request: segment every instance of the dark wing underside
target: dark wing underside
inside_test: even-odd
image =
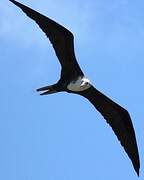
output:
[[[103,116],[112,128],[130,158],[137,173],[138,175],[140,166],[138,151],[135,134],[131,120],[129,115],[127,111],[123,108],[117,104],[112,101],[93,87],[92,87],[87,90],[82,92],[77,92],[77,94],[79,94],[83,96],[88,99]],[[49,39],[53,46],[56,54],[59,60],[62,67],[62,75],[60,76],[64,76],[69,73],[73,74],[75,73],[78,75],[83,75],[83,74],[76,60],[74,52],[74,39],[72,33],[68,30],[62,26],[45,16],[20,3],[13,0],[9,0],[13,3],[19,7],[26,13],[28,17],[32,18],[40,27]]]
[[[73,35],[70,31],[65,28],[47,17],[32,9],[16,1],[12,0],[9,0],[17,6],[22,9],[22,11],[26,13],[26,15],[34,20],[39,26],[49,39],[52,44],[56,54],[59,60],[62,67],[62,76],[68,73],[75,73],[72,71],[76,71],[78,74],[79,75],[83,75],[83,74],[76,60],[74,50],[74,40]]]
[[[140,164],[138,151],[135,134],[131,119],[129,114],[128,111],[123,108],[111,100],[96,89],[92,86],[89,89],[81,92],[77,92],[77,94],[81,95],[88,99],[103,116],[106,120],[107,122],[112,128],[115,133],[121,144],[124,148],[128,155],[131,160],[135,170],[139,176],[139,172]]]

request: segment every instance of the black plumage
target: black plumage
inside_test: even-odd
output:
[[[18,2],[13,0],[9,0],[14,4],[19,7],[26,13],[28,17],[32,18],[39,26],[49,39],[52,44],[56,54],[62,67],[60,80],[55,84],[50,86],[46,86],[38,89],[37,91],[45,91],[40,94],[45,95],[57,92],[62,91],[78,94],[88,99],[94,106],[103,116],[107,122],[112,128],[115,133],[121,144],[124,148],[132,162],[134,168],[138,175],[139,175],[140,162],[139,157],[135,134],[131,119],[129,114],[127,110],[122,107],[100,92],[95,88],[88,82],[85,82],[86,89],[82,90],[74,91],[68,88],[69,83],[75,83],[79,77],[83,78],[84,74],[80,68],[75,56],[74,49],[74,38],[72,33],[68,30],[54,21],[45,16]],[[90,84],[88,87],[86,83]]]

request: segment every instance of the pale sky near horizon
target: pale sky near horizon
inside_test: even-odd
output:
[[[112,130],[102,117],[89,102],[80,96],[64,93],[60,93],[41,97],[34,89],[54,83],[58,80],[60,72],[60,66],[51,44],[44,34],[35,23],[25,15],[22,11],[7,0],[0,0],[0,97],[0,180],[97,180],[120,180],[124,179],[129,180],[136,180],[138,178],[127,155],[114,134]],[[78,61],[85,73],[97,88],[129,111],[135,129],[141,162],[140,176],[139,180],[144,180],[144,144],[144,73],[144,1],[140,0],[136,1],[130,0],[88,0],[75,0],[71,1],[61,0],[42,0],[38,1],[34,0],[24,0],[20,2],[46,15],[67,28],[75,35],[75,50]]]

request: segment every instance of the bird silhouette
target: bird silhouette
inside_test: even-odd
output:
[[[87,77],[86,78],[79,65],[76,59],[74,49],[74,37],[72,33],[67,29],[54,21],[34,10],[18,2],[13,0],[9,0],[17,6],[22,9],[23,12],[37,23],[42,30],[50,41],[55,51],[57,57],[61,65],[61,75],[59,81],[53,85],[47,86],[38,89],[36,90],[41,92],[40,96],[41,95],[46,95],[59,92],[65,91],[65,92],[77,94],[82,96],[89,100],[93,105],[102,115],[106,121],[112,128],[118,139],[128,155],[132,162],[134,168],[138,176],[139,176],[140,163],[139,156],[136,139],[134,130],[130,116],[127,110],[122,107],[103,94],[94,87]]]

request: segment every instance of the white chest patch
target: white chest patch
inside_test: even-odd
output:
[[[69,90],[77,92],[78,91],[83,91],[89,88],[90,88],[91,85],[89,79],[85,78],[87,77],[81,77],[81,76],[75,81],[73,81],[69,83],[67,87]]]

